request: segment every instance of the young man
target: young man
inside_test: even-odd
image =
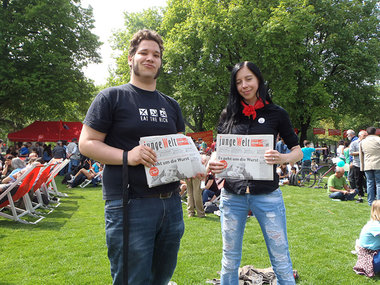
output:
[[[326,149],[325,147],[319,148],[315,148],[311,147],[311,142],[306,140],[304,142],[304,147],[301,149],[303,153],[302,165],[302,169],[311,167],[311,158],[314,151],[320,150],[324,150]]]
[[[77,138],[73,138],[71,143],[68,144],[66,151],[66,157],[70,159],[70,161],[68,167],[68,173],[71,173],[72,170],[79,165],[80,161],[80,154],[77,143],[78,142]]]
[[[106,165],[103,174],[103,198],[105,202],[106,237],[113,284],[151,284],[166,285],[170,280],[176,265],[180,241],[184,231],[182,208],[179,193],[179,181],[148,189],[144,166],[151,167],[157,162],[155,153],[150,147],[139,145],[140,137],[145,136],[175,134],[184,131],[185,127],[180,108],[176,101],[156,90],[156,82],[162,62],[163,43],[161,37],[155,32],[148,30],[141,30],[134,35],[130,43],[128,59],[131,72],[131,78],[128,84],[103,90],[98,94],[87,113],[79,142],[80,153]],[[128,265],[123,267],[123,181],[125,173],[123,169],[123,161],[129,177],[128,193],[129,197],[127,210],[129,235],[128,250]],[[128,273],[128,281],[122,279],[126,269]]]
[[[344,168],[338,167],[336,167],[335,174],[331,175],[328,180],[328,192],[332,192],[329,196],[330,198],[335,199],[339,199],[343,201],[352,200],[354,200],[354,197],[358,194],[358,190],[351,189],[349,188],[345,177],[344,176],[344,172],[345,172]]]

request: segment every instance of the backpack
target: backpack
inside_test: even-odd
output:
[[[218,205],[216,203],[209,201],[205,203],[204,206],[205,213],[214,213],[214,211],[218,211],[219,209]]]
[[[297,179],[297,175],[295,173],[291,173],[289,179],[289,185],[296,186],[298,186]]]

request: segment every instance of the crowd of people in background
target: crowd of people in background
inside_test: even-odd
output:
[[[101,182],[101,173],[103,166],[97,162],[90,159],[82,155],[79,150],[77,138],[73,138],[71,142],[59,141],[54,144],[47,144],[40,142],[26,142],[16,143],[10,146],[1,153],[0,154],[0,168],[1,176],[0,181],[3,186],[2,189],[6,189],[5,185],[14,182],[17,178],[30,163],[37,162],[42,164],[54,161],[61,161],[65,159],[70,159],[69,163],[59,174],[65,177],[62,182],[70,188],[76,187],[87,179],[91,181],[94,186]]]

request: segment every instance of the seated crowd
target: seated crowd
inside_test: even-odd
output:
[[[73,154],[69,152],[70,148],[66,148],[64,143],[59,141],[52,151],[50,145],[43,144],[38,142],[34,144],[30,143],[16,144],[8,148],[5,155],[0,155],[0,194],[4,191],[22,175],[33,166],[41,164],[60,162],[69,157],[72,163]],[[68,164],[60,173],[60,175],[66,175],[62,182],[67,184],[71,187],[69,188],[79,186],[85,179],[92,180],[96,177],[93,183],[95,185],[100,182],[101,178],[102,165],[79,154],[79,148],[75,147],[74,150],[80,158],[80,163],[74,167],[68,173]],[[33,191],[29,191],[29,195],[32,201],[37,200]],[[22,208],[22,198],[18,206]],[[15,193],[17,186],[10,192]],[[77,140],[73,138],[73,142],[77,143]],[[44,199],[45,200],[48,205],[48,200]],[[5,196],[2,200],[7,199]],[[72,177],[72,181],[68,181]],[[67,176],[69,179],[65,179]]]

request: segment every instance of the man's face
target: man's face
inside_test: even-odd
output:
[[[344,170],[342,171],[343,170],[336,172],[335,176],[336,174],[336,177],[340,178],[343,177],[344,173]]]
[[[170,169],[166,169],[165,174],[166,177],[172,177],[176,175],[176,169],[172,168]]]
[[[155,79],[158,77],[161,65],[161,54],[159,46],[155,41],[149,40],[144,40],[140,42],[140,43],[134,55],[128,57],[128,61],[132,71],[135,76],[140,77]]]
[[[233,170],[235,172],[241,174],[239,173],[243,173],[244,169],[244,166],[240,165],[233,165],[232,171]]]
[[[368,135],[369,134],[365,131],[361,131],[359,134],[359,140],[361,140],[365,139]]]

